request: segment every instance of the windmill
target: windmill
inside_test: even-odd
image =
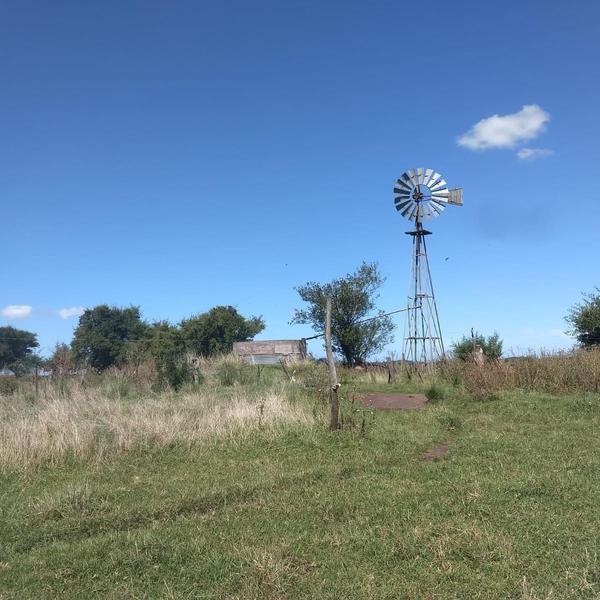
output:
[[[415,223],[415,231],[405,232],[413,238],[410,283],[408,297],[407,314],[403,345],[403,359],[409,361],[413,366],[426,365],[444,357],[444,347],[439,319],[431,277],[426,245],[426,236],[432,233],[423,227],[423,220],[438,216],[448,204],[462,207],[463,201],[461,188],[449,190],[445,181],[440,174],[429,168],[418,168],[406,171],[396,182],[394,187],[395,207],[402,215]]]

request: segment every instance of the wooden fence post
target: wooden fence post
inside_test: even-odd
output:
[[[325,337],[325,346],[329,370],[330,390],[330,430],[334,431],[339,429],[339,410],[338,389],[339,385],[337,379],[336,369],[332,350],[331,331],[331,322],[332,304],[331,299],[329,296],[326,301]]]
[[[36,360],[34,376],[35,382],[35,396],[36,402],[38,399],[38,392],[39,380],[38,382],[39,374],[39,366],[37,361]]]

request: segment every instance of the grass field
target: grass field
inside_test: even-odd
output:
[[[127,444],[118,444],[101,413],[90,407],[86,417],[102,425],[115,446],[91,437],[83,444],[52,446],[52,460],[45,464],[38,455],[18,454],[4,464],[0,478],[0,598],[52,598],[345,599],[600,599],[600,440],[600,398],[596,393],[558,396],[516,391],[499,393],[486,401],[478,401],[448,386],[441,386],[441,398],[422,411],[364,414],[345,404],[347,429],[333,434],[326,431],[323,407],[296,386],[276,380],[266,386],[279,393],[274,420],[253,383],[218,392],[226,403],[230,393],[256,409],[239,426],[204,429],[191,440],[159,432],[172,431],[170,419],[208,402],[212,396],[206,386],[174,396],[153,396],[158,432],[135,435],[135,422],[126,415],[138,415],[138,397],[113,398],[128,428]],[[46,406],[32,411],[10,448],[27,445],[26,433]],[[422,454],[440,442],[449,442],[448,456],[431,462],[422,461]],[[391,389],[376,378],[352,383],[355,389]],[[195,422],[208,423],[206,409],[196,408]],[[17,417],[4,415],[4,435]]]

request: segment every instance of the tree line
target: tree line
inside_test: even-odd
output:
[[[134,306],[123,308],[103,304],[87,310],[80,316],[71,344],[58,344],[53,354],[44,365],[56,372],[64,372],[83,367],[99,372],[114,366],[122,366],[133,361],[153,360],[158,372],[173,380],[185,378],[184,357],[189,354],[202,357],[231,352],[234,342],[251,340],[266,328],[262,316],[243,317],[234,306],[222,305],[183,320],[175,326],[166,321],[148,322],[142,319],[139,307]],[[379,311],[380,318],[364,322],[365,317],[376,313],[379,291],[385,281],[376,263],[364,262],[353,272],[326,283],[309,282],[295,288],[305,306],[294,311],[290,324],[309,324],[318,335],[324,331],[326,299],[331,298],[333,307],[331,324],[333,348],[347,366],[362,365],[368,358],[381,352],[393,339],[394,325],[390,317]],[[35,354],[38,347],[37,336],[33,333],[8,326],[0,328],[0,369],[8,368],[18,375],[24,374],[43,361]],[[572,334],[583,347],[600,345],[600,288],[584,296],[582,301],[571,308],[566,318]],[[497,334],[487,337],[474,333],[453,344],[454,357],[467,360],[476,344],[488,359],[498,359],[502,353],[502,342]]]

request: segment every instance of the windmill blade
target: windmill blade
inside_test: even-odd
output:
[[[440,180],[441,176],[440,174],[434,171],[430,177],[429,181],[428,181],[427,185],[430,189]]]
[[[437,206],[441,206],[439,207],[445,208],[448,204],[445,200],[435,199],[436,198],[431,198],[430,201],[431,202],[435,204]]]
[[[424,182],[424,168],[420,167],[418,168],[417,169],[417,179],[419,184],[423,184]]]
[[[407,190],[403,188],[394,188],[394,193],[397,195],[404,195],[409,196],[410,194],[410,190]]]
[[[441,214],[445,208],[445,206],[435,201],[431,201],[431,205],[436,208],[439,212]]]
[[[440,190],[447,187],[446,181],[442,179],[441,179],[428,189],[430,189],[433,192],[437,190]]]
[[[410,202],[411,200],[412,199],[408,196],[404,196],[402,197],[397,197],[394,201],[394,202],[396,205],[405,203],[406,202]]]
[[[404,198],[399,198],[395,200],[395,205],[397,206],[407,204],[405,203],[413,201],[409,198],[408,197]]]
[[[443,209],[438,207],[439,206],[432,202],[429,202],[428,205],[432,212],[432,215],[436,217],[441,213]]]
[[[425,171],[425,173],[423,183],[428,186],[429,186],[429,182],[431,177],[434,172],[433,169],[427,168]]]
[[[404,202],[398,202],[396,205],[396,210],[403,210],[413,201],[409,200],[405,200]]]
[[[408,173],[404,173],[401,177],[402,183],[411,190],[415,187]]]
[[[401,213],[403,217],[407,217],[408,213],[410,212],[413,207],[413,203],[411,202],[410,202],[408,204]]]
[[[408,192],[412,191],[411,190],[411,187],[406,183],[400,179],[399,178],[396,182],[395,188],[404,189]]]

